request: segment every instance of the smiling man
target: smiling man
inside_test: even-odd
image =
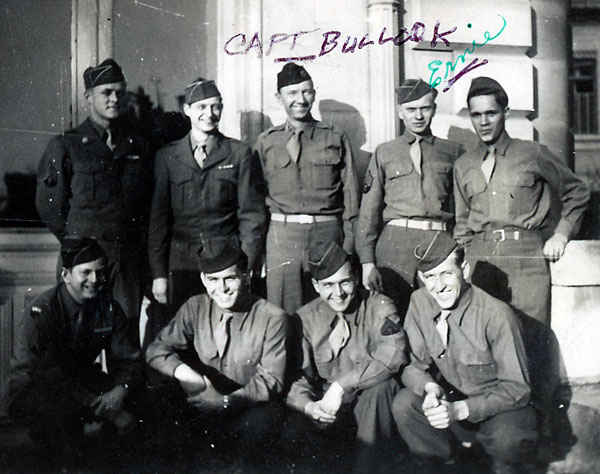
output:
[[[239,141],[222,135],[218,129],[223,107],[222,97],[214,81],[198,78],[186,87],[184,111],[191,123],[191,131],[187,136],[166,146],[158,151],[155,162],[155,184],[152,202],[149,236],[149,257],[153,281],[152,292],[159,303],[169,303],[172,315],[192,295],[202,291],[199,272],[193,259],[189,257],[194,249],[210,240],[237,238],[248,259],[249,269],[253,269],[262,251],[265,231],[265,212],[263,179],[259,162],[246,145]]]
[[[142,298],[142,268],[145,260],[144,245],[146,237],[152,176],[152,157],[147,142],[135,133],[128,121],[119,115],[126,92],[125,77],[119,65],[112,59],[107,59],[97,66],[87,68],[84,73],[85,95],[90,115],[81,125],[54,138],[50,141],[39,164],[36,204],[40,216],[59,240],[68,237],[94,237],[107,254],[107,284],[111,287],[113,296],[118,301],[128,318],[138,321]]]
[[[146,352],[146,360],[153,368],[177,380],[183,389],[190,412],[185,418],[193,427],[209,431],[208,442],[213,442],[215,437],[224,443],[216,443],[218,452],[225,453],[233,450],[240,456],[258,463],[265,447],[277,438],[282,421],[283,409],[281,402],[286,364],[287,315],[279,308],[264,300],[252,295],[249,290],[249,275],[247,269],[247,258],[235,241],[218,240],[208,244],[198,252],[198,264],[206,294],[193,296],[181,307],[174,318],[158,335]],[[186,350],[193,353],[193,358],[184,358],[183,354]]]
[[[436,231],[450,231],[453,223],[453,210],[452,173],[454,162],[464,150],[461,145],[432,135],[430,126],[436,111],[435,99],[438,93],[422,80],[405,80],[398,92],[398,115],[404,121],[405,131],[400,137],[377,147],[369,165],[364,183],[357,239],[357,250],[363,269],[363,285],[370,290],[382,291],[391,296],[402,314],[406,311],[410,293],[416,284],[415,263],[412,250],[422,239]]]
[[[79,444],[83,435],[99,424],[113,425],[118,433],[123,433],[136,424],[133,416],[124,409],[126,396],[142,382],[142,367],[139,351],[129,338],[129,322],[118,305],[105,290],[106,276],[106,256],[96,240],[84,239],[64,239],[61,249],[62,264],[61,283],[35,299],[17,331],[17,339],[8,386],[8,405],[11,416],[18,422],[22,420],[30,429],[31,437],[49,450],[52,456]],[[108,374],[104,373],[94,361],[105,351]]]
[[[348,253],[354,250],[354,225],[358,215],[359,200],[357,179],[349,141],[344,133],[331,125],[316,121],[310,113],[317,95],[311,77],[303,67],[293,63],[287,63],[277,75],[277,99],[287,115],[286,123],[271,128],[260,135],[255,146],[261,162],[267,186],[266,204],[270,212],[270,223],[267,235],[266,258],[267,298],[272,302],[282,307],[290,314],[314,297],[308,269],[304,266],[309,236],[313,233],[321,239],[340,242]]]
[[[349,419],[356,423],[357,456],[354,465],[355,472],[364,472],[378,465],[376,457],[386,456],[396,433],[390,412],[392,399],[400,388],[394,377],[406,361],[406,341],[394,303],[386,296],[379,294],[371,296],[360,287],[356,272],[344,250],[335,241],[311,245],[308,264],[313,277],[312,282],[319,297],[297,310],[302,327],[302,352],[299,377],[293,384],[288,395],[288,404],[313,423],[308,432],[326,429],[332,433],[346,431]]]
[[[507,474],[517,472],[515,466],[532,460],[537,439],[535,411],[529,404],[530,390],[525,351],[518,320],[509,306],[466,282],[469,275],[469,265],[464,259],[464,252],[447,233],[439,231],[416,248],[418,275],[425,287],[413,292],[404,325],[411,351],[410,363],[403,372],[402,380],[406,387],[394,398],[393,413],[400,433],[413,453],[420,457],[420,472],[443,473],[443,463],[455,455],[451,439],[455,435],[462,441],[479,441],[491,459],[491,472]]]

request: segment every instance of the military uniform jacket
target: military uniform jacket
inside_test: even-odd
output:
[[[407,132],[393,140],[378,146],[371,160],[364,180],[357,239],[357,252],[362,263],[374,262],[376,242],[382,228],[389,220],[400,218],[421,218],[438,221],[450,222],[454,217],[452,173],[455,160],[464,152],[462,145],[430,135],[426,136],[421,142],[422,158],[421,175],[415,170],[410,154],[410,147],[416,139],[414,135]]]
[[[337,381],[348,395],[353,395],[360,391],[371,387],[394,376],[407,362],[407,344],[397,311],[391,299],[381,294],[370,295],[365,291],[360,290],[345,315],[350,331],[350,338],[335,358],[329,337],[339,319],[326,301],[319,297],[299,309],[298,313],[302,326],[302,356],[300,377],[292,384],[287,400],[289,405],[302,411],[308,402],[318,400],[323,388]]]
[[[482,141],[476,148],[464,154],[455,164],[454,185],[456,212],[455,238],[462,243],[470,241],[474,234],[506,227],[513,227],[530,230],[538,230],[550,235],[555,232],[569,238],[577,232],[590,197],[587,185],[544,146],[531,142],[510,138],[505,132],[496,143],[496,163],[489,184],[485,180],[481,166],[488,149]],[[555,216],[552,207],[552,193],[556,193],[562,204],[559,216]]]
[[[466,401],[469,409],[468,421],[480,422],[498,413],[524,407],[530,400],[530,389],[526,355],[520,327],[517,317],[509,306],[475,286],[470,286],[464,291],[456,308],[451,311],[447,320],[449,328],[446,348],[436,328],[436,319],[441,313],[441,308],[425,288],[413,292],[404,325],[411,350],[410,364],[406,367],[402,375],[403,384],[422,397],[426,382],[433,382],[434,365],[446,381],[468,397]]]
[[[288,332],[288,316],[279,308],[263,299],[250,296],[242,311],[233,313],[229,328],[229,341],[222,356],[218,353],[214,332],[224,312],[205,294],[191,297],[179,310],[176,315],[149,346],[146,353],[146,361],[155,369],[169,376],[173,376],[175,370],[182,362],[180,352],[192,348],[197,355],[201,364],[214,370],[240,387],[234,394],[252,402],[264,402],[280,397],[283,389],[286,366],[286,344]]]
[[[8,386],[8,402],[15,399],[24,390],[44,391],[58,395],[69,393],[82,403],[89,403],[95,394],[89,391],[89,387],[96,385],[93,379],[97,377],[99,372],[93,363],[101,351],[105,348],[109,374],[115,385],[127,384],[133,387],[142,382],[142,364],[140,351],[129,338],[129,323],[117,302],[104,293],[81,306],[69,294],[63,282],[35,299],[18,327],[14,355],[11,361],[11,373]],[[84,316],[78,325],[80,310]]]
[[[252,267],[262,250],[264,238],[266,217],[263,180],[260,165],[247,146],[240,141],[218,134],[201,168],[194,159],[189,135],[160,149],[157,154],[155,164],[155,174],[149,236],[149,257],[153,278],[166,277],[169,270],[197,269],[196,262],[189,256],[194,254],[201,242],[220,236],[237,235]]]
[[[102,139],[89,117],[80,126],[52,139],[49,143],[39,164],[36,204],[40,216],[59,240],[66,236],[92,237],[105,241],[115,241],[139,245],[146,232],[152,176],[152,160],[145,140],[131,132],[125,123],[116,126],[112,136],[116,147],[113,152]]]
[[[339,215],[343,217],[344,248],[348,253],[354,250],[354,226],[358,216],[359,205],[358,182],[349,141],[343,132],[323,122],[313,121],[301,135],[301,152],[297,163],[293,162],[285,146],[293,134],[291,127],[285,123],[271,128],[258,137],[255,148],[259,156],[267,186],[266,205],[272,213],[322,215]]]

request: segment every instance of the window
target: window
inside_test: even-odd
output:
[[[593,57],[574,57],[569,77],[570,86],[573,103],[571,109],[571,123],[574,134],[598,134],[597,77],[597,65],[594,53]]]

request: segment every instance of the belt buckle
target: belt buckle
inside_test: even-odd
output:
[[[498,242],[502,242],[506,240],[506,234],[505,229],[497,229],[492,231],[493,239],[494,240]],[[497,239],[496,234],[497,232],[499,235],[499,237]]]

